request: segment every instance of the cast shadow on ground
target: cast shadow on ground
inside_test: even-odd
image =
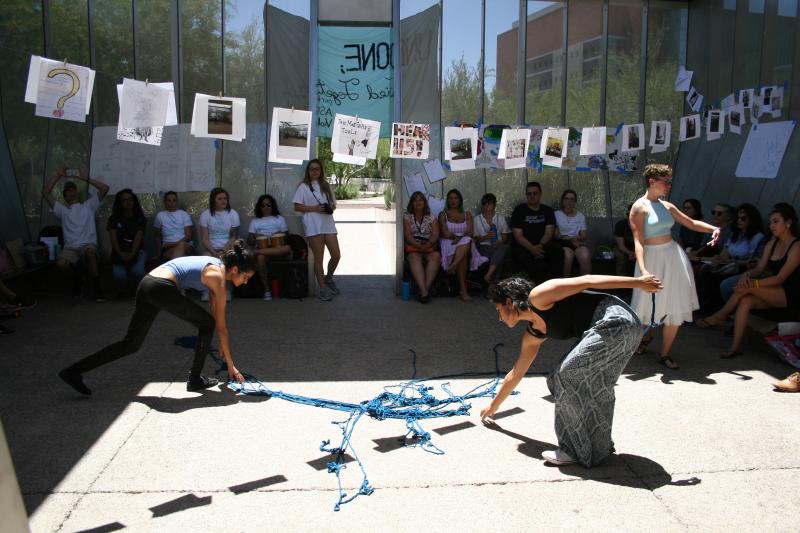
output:
[[[228,406],[245,402],[261,402],[271,399],[266,396],[237,395],[230,391],[223,388],[222,390],[209,389],[200,392],[198,396],[183,398],[172,398],[161,396],[136,396],[130,401],[141,403],[154,410],[162,413],[179,414],[193,409]]]
[[[699,484],[701,479],[694,477],[683,480],[673,481],[671,476],[661,465],[650,459],[632,454],[619,454],[613,453],[599,465],[591,470],[578,465],[567,465],[555,467],[565,474],[588,480],[651,491],[666,485],[679,486],[691,486]],[[537,440],[503,428],[496,423],[485,423],[485,427],[511,437],[522,442],[518,447],[519,452],[534,459],[542,460],[542,452],[557,448],[557,445]]]

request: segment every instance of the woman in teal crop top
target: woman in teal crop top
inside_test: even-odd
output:
[[[652,274],[663,281],[664,289],[655,299],[655,309],[651,295],[640,290],[634,290],[631,305],[645,325],[663,322],[664,326],[659,362],[672,370],[679,367],[669,354],[680,326],[683,322],[692,320],[692,312],[699,307],[692,268],[684,250],[672,239],[671,229],[675,222],[694,231],[712,233],[711,245],[718,239],[720,229],[702,221],[690,218],[671,203],[660,198],[668,196],[672,181],[672,168],[664,164],[649,164],[644,172],[647,183],[647,192],[633,204],[629,219],[634,238],[634,247],[636,258],[635,276]],[[644,352],[648,343],[652,340],[652,328],[642,340],[637,353]]]

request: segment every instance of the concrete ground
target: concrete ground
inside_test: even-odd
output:
[[[495,429],[484,427],[476,416],[488,399],[473,400],[471,415],[422,422],[444,456],[400,445],[406,427],[401,421],[362,419],[351,440],[376,491],[332,511],[337,498],[336,478],[324,467],[329,457],[318,449],[322,439],[338,442],[341,413],[272,399],[236,397],[224,388],[189,394],[184,388],[192,351],[173,345],[174,338],[194,332],[176,318],[162,314],[140,352],[85,376],[94,396],[83,399],[56,378],[58,369],[122,336],[132,311],[132,301],[93,302],[42,296],[37,307],[7,325],[17,328],[17,336],[0,338],[0,373],[5,377],[0,412],[33,531],[415,531],[514,530],[797,531],[797,497],[800,481],[798,406],[800,395],[773,393],[770,383],[792,371],[776,357],[749,345],[746,355],[726,361],[717,357],[730,340],[721,333],[682,327],[673,353],[682,369],[673,372],[657,364],[654,351],[633,358],[618,384],[614,437],[617,453],[595,469],[545,466],[539,454],[555,447],[552,406],[543,375],[530,375],[506,402]],[[343,275],[337,278],[343,294],[330,303],[317,300],[233,300],[228,315],[236,366],[266,381],[271,389],[350,402],[364,401],[412,376],[411,348],[417,353],[417,376],[479,372],[494,376],[494,346],[498,343],[502,369],[512,366],[523,329],[510,330],[498,322],[492,305],[478,298],[466,304],[454,298],[440,298],[425,306],[394,297],[389,276]],[[548,371],[571,345],[568,341],[547,341],[533,370]],[[361,484],[361,470],[351,461],[342,475],[348,494]],[[457,394],[484,382],[484,378],[452,378],[451,389]]]

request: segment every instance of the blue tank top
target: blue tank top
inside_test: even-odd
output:
[[[185,256],[168,261],[161,266],[172,272],[176,279],[179,290],[190,288],[200,291],[204,291],[208,289],[201,281],[202,272],[208,264],[219,266],[223,264],[220,259],[208,256]]]
[[[659,201],[653,202],[646,200],[645,201],[649,207],[645,215],[644,226],[644,238],[647,239],[666,235],[670,235],[672,226],[674,225],[674,219],[663,203]]]

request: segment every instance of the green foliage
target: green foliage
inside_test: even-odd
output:
[[[387,209],[390,209],[392,205],[395,201],[396,188],[394,183],[390,183],[384,191],[383,195],[385,204]]]
[[[340,183],[335,186],[334,191],[337,200],[346,200],[356,198],[359,196],[359,186],[355,184],[347,183]]]
[[[333,155],[331,151],[331,139],[319,137],[317,141],[317,157],[322,161],[326,176],[336,175],[339,183],[347,185],[353,177],[368,178],[379,178],[384,177],[389,178],[393,176],[393,161],[389,155],[389,139],[379,139],[376,159],[368,159],[365,165],[361,166],[339,163],[332,160]]]

